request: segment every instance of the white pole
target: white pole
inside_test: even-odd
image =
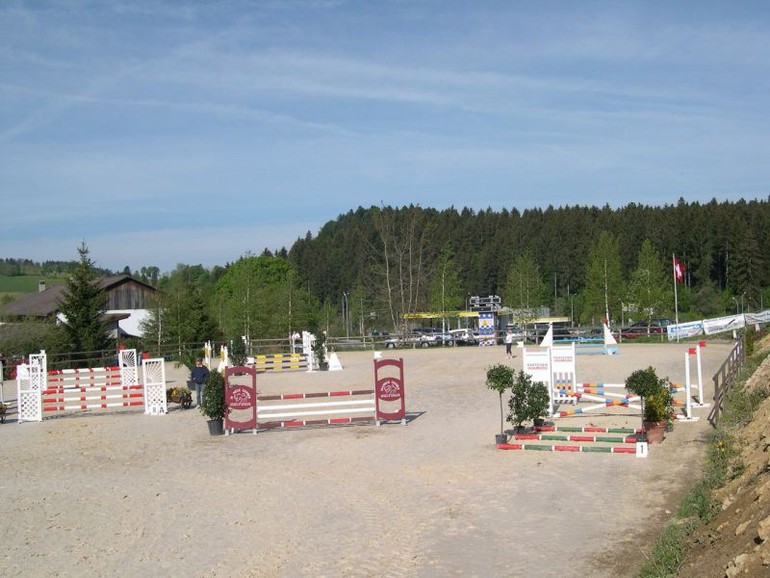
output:
[[[699,405],[702,406],[704,405],[704,397],[703,390],[702,371],[701,346],[699,342],[696,348],[697,371],[698,377],[698,396]]]
[[[691,382],[690,371],[689,350],[685,352],[685,390],[686,394],[685,411],[685,415],[688,420],[692,418],[691,405]]]

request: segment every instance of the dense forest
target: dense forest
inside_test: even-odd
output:
[[[196,342],[215,337],[284,337],[295,330],[323,328],[336,335],[368,333],[374,329],[397,330],[405,325],[404,314],[423,312],[450,312],[467,308],[472,296],[500,295],[503,305],[522,312],[548,307],[553,315],[569,316],[575,323],[596,324],[607,318],[616,326],[625,320],[674,314],[673,256],[685,267],[682,282],[677,287],[679,319],[693,319],[764,308],[770,293],[770,265],[763,250],[770,245],[770,200],[688,203],[681,199],[677,204],[658,207],[632,204],[619,208],[583,206],[519,210],[430,209],[417,206],[357,208],[325,224],[315,236],[309,233],[287,249],[240,257],[237,261],[208,269],[198,265],[178,265],[175,270],[161,275],[157,267],[147,265],[131,274],[161,289],[145,333],[164,343]],[[1,263],[14,272],[36,266],[31,262],[7,259]],[[73,265],[46,263],[43,267],[65,269]]]
[[[770,205],[769,201],[688,203],[681,199],[677,204],[658,207],[633,204],[617,209],[582,206],[523,210],[433,210],[414,206],[399,208],[384,207],[358,208],[326,224],[314,238],[309,234],[294,244],[288,254],[312,294],[338,304],[344,292],[359,291],[381,307],[397,293],[399,312],[437,310],[429,292],[445,256],[449,255],[460,287],[446,308],[461,308],[465,295],[503,295],[505,304],[514,307],[544,305],[561,314],[580,308],[576,316],[585,323],[602,317],[602,311],[585,291],[595,290],[598,259],[614,267],[609,308],[610,317],[620,319],[622,306],[637,300],[630,294],[645,240],[658,259],[664,276],[657,280],[672,292],[664,312],[673,310],[672,255],[685,266],[684,284],[680,288],[680,309],[702,315],[723,314],[735,303],[732,297],[741,296],[745,309],[763,307],[770,274],[763,250],[770,239]],[[536,301],[524,299],[513,290],[511,277],[523,260],[531,268],[524,278],[534,285]]]

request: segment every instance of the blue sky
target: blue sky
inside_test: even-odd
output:
[[[84,240],[98,266],[119,269],[155,265],[168,272],[178,264],[225,265],[245,253],[291,246],[295,239],[358,206],[419,204],[424,207],[519,208],[576,205],[672,204],[676,202],[767,198],[770,193],[770,5],[765,2],[551,2],[419,0],[364,1],[304,0],[263,1],[65,0],[55,1],[0,1],[0,258],[76,259],[78,244]]]

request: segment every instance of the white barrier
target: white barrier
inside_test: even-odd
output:
[[[143,359],[143,383],[139,384],[136,350],[120,350],[118,358],[118,366],[47,371],[47,357],[44,351],[29,356],[29,364],[17,373],[18,421],[42,421],[44,412],[59,414],[79,410],[95,410],[122,407],[128,408],[142,406],[146,414],[159,415],[167,412],[165,389],[165,367],[163,359]]]

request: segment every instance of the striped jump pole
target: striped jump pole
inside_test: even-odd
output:
[[[594,435],[565,435],[542,433],[527,433],[525,434],[514,434],[514,439],[518,441],[536,440],[539,441],[553,441],[582,442],[595,443],[600,442],[626,444],[633,444],[640,440],[635,435],[631,435],[623,437]]]
[[[80,368],[54,370],[48,371],[48,385],[41,392],[42,412],[58,412],[125,407],[138,407],[144,405],[143,386],[138,384],[130,385],[123,385],[120,367],[112,366],[108,367]]]
[[[611,397],[630,400],[636,397],[630,394],[624,394],[612,392],[602,389],[582,389],[582,394],[589,398],[589,396],[602,396]]]
[[[583,382],[581,383],[577,383],[576,385],[578,389],[587,388],[601,388],[599,389],[612,388],[625,389],[625,383],[616,383],[594,382]]]
[[[595,453],[616,454],[635,455],[638,457],[647,457],[647,442],[637,442],[635,447],[615,446],[589,446],[567,445],[546,445],[515,443],[497,444],[497,448],[503,450],[518,450],[579,453]]]
[[[298,427],[318,425],[333,425],[350,424],[376,421],[376,407],[373,389],[306,393],[295,393],[257,396],[257,409],[258,429],[269,429],[283,427]],[[279,401],[293,401],[297,403],[267,405],[265,402],[277,402]],[[309,401],[307,400],[333,399],[333,401]],[[324,416],[306,419],[312,416]]]
[[[308,360],[306,356],[298,353],[289,354],[256,355],[247,359],[247,364],[253,366],[259,371],[275,371],[298,370],[307,370],[308,366]]]
[[[42,393],[50,397],[42,397],[43,412],[66,411],[93,409],[102,409],[118,407],[136,407],[144,405],[144,397],[141,386],[130,386],[124,387],[118,386],[116,387],[82,387],[75,390],[66,390],[59,388],[50,388]],[[65,395],[78,392],[85,395],[78,396]],[[119,393],[104,393],[113,390],[119,391]],[[52,397],[51,394],[59,394]],[[98,401],[102,403],[92,403]]]
[[[540,432],[551,432],[560,431],[574,433],[603,433],[626,434],[637,434],[644,433],[644,429],[638,428],[636,429],[632,428],[616,427],[618,428],[595,426],[537,426],[533,429]]]
[[[71,369],[51,370],[48,373],[48,383],[58,384],[63,386],[70,385],[76,387],[92,385],[115,385],[121,383],[120,367],[104,367]]]
[[[602,403],[582,408],[577,408],[565,411],[558,412],[554,417],[568,417],[574,415],[579,415],[602,408],[618,406],[630,407],[628,400],[607,400]]]

